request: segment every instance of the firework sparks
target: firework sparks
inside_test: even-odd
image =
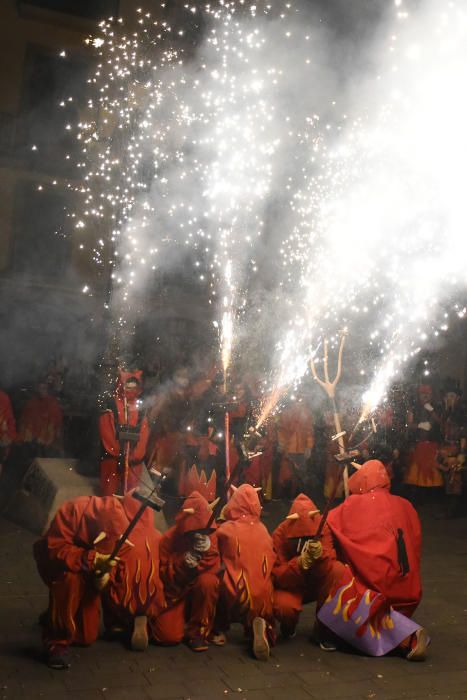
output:
[[[100,34],[88,40],[99,56],[98,68],[89,81],[92,95],[79,127],[81,184],[74,189],[81,202],[73,219],[83,242],[89,228],[110,231],[93,250],[95,263],[114,267],[113,282],[127,308],[135,289],[143,290],[153,272],[190,252],[200,284],[205,285],[221,324],[221,353],[225,379],[238,336],[236,325],[263,252],[272,246],[282,261],[270,297],[275,306],[268,332],[273,353],[274,378],[257,423],[262,424],[292,384],[305,374],[310,352],[323,338],[338,339],[338,329],[347,326],[351,335],[374,351],[371,366],[364,371],[375,376],[364,397],[364,417],[380,402],[394,376],[421,348],[446,330],[445,302],[465,288],[463,227],[466,217],[463,183],[467,106],[461,87],[467,79],[467,13],[458,2],[431,1],[411,17],[400,0],[394,0],[394,26],[386,29],[383,49],[371,58],[378,71],[366,81],[356,77],[344,111],[331,94],[320,115],[311,93],[322,82],[323,66],[316,59],[315,27],[304,24],[292,3],[248,4],[241,2],[184,6],[179,24],[139,11],[138,31],[125,30],[123,22],[103,21]],[[205,25],[203,40],[196,47],[183,42],[182,34],[196,30]]]

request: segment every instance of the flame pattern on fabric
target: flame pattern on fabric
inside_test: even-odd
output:
[[[75,643],[91,643],[97,636],[99,629],[99,611],[101,598],[110,619],[125,622],[134,614],[156,615],[165,608],[163,588],[159,576],[159,542],[161,535],[154,527],[153,512],[147,509],[133,530],[131,536],[133,547],[126,543],[120,551],[118,564],[112,570],[108,584],[100,594],[94,587],[93,563],[98,550],[101,554],[109,554],[139,508],[139,503],[129,494],[121,501],[113,497],[81,497],[65,503],[56,514],[45,536],[35,543],[34,552],[39,572],[50,591],[50,622],[46,637],[57,642]]]
[[[382,595],[363,586],[352,574],[347,566],[343,580],[335,592],[330,594],[318,613],[318,619],[337,636],[361,651],[372,656],[382,656],[398,646],[405,639],[418,630],[420,626],[412,620],[393,609]]]
[[[240,621],[248,626],[254,617],[259,616],[272,621],[272,606],[273,590],[271,572],[275,557],[271,536],[259,519],[261,510],[258,494],[250,484],[244,484],[235,491],[224,510],[226,521],[217,529],[219,548],[225,568],[221,586],[221,593],[229,618],[228,622]]]

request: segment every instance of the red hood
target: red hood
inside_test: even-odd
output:
[[[123,399],[124,393],[124,387],[126,382],[130,380],[134,380],[138,386],[135,392],[137,396],[140,396],[142,392],[142,383],[143,373],[141,370],[127,371],[120,369],[117,381],[116,390],[116,395]]]
[[[284,520],[287,524],[286,535],[287,538],[311,537],[315,534],[321,517],[319,513],[310,517],[310,512],[319,510],[312,500],[304,494],[299,494],[295,499],[290,508],[289,515],[298,514],[300,518],[296,519]]]
[[[241,518],[248,517],[258,519],[262,510],[257,491],[249,484],[243,484],[235,491],[223,511],[226,520],[237,520]]]
[[[202,530],[206,529],[212,514],[212,511],[207,500],[197,491],[193,491],[185,500],[182,507],[175,518],[176,527],[179,534],[186,534],[190,532]],[[195,513],[188,513],[183,509],[193,508]],[[217,527],[214,520],[210,526],[213,531]]]
[[[386,469],[381,461],[377,460],[369,460],[363,464],[357,472],[351,476],[348,483],[351,494],[362,494],[367,493],[377,488],[390,488],[390,480]]]

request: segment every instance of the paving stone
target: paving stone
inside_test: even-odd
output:
[[[338,698],[359,698],[363,696],[370,698],[378,699],[375,695],[374,684],[370,681],[338,682],[333,681],[325,685],[309,685],[309,691],[312,697],[316,700],[324,700]]]
[[[186,686],[190,697],[199,695],[204,696],[208,696],[217,694],[228,695],[224,692],[230,690],[224,682],[218,679],[204,680],[193,680],[189,681],[184,679],[184,683]]]
[[[243,689],[251,690],[256,689],[267,689],[279,687],[286,688],[290,685],[293,685],[298,683],[296,674],[274,672],[271,668],[271,672],[266,668],[264,673],[245,673],[244,675],[232,676],[225,676],[225,683],[233,690],[239,687]]]
[[[189,692],[185,684],[177,682],[171,683],[162,683],[154,685],[149,688],[145,688],[146,695],[152,700],[168,700],[174,698],[185,698],[189,696]]]
[[[240,628],[234,627],[228,643],[223,649],[211,647],[205,654],[194,654],[184,645],[166,648],[153,646],[144,654],[134,654],[119,642],[99,641],[90,648],[73,648],[72,654],[73,667],[67,672],[53,672],[43,664],[37,615],[45,608],[46,591],[35,570],[30,553],[34,536],[10,526],[0,518],[0,560],[7,564],[0,586],[0,610],[8,612],[0,617],[0,700],[69,700],[188,700],[242,700],[325,700],[422,700],[467,700],[467,663],[465,625],[467,618],[465,596],[465,564],[467,552],[467,519],[461,519],[438,532],[439,523],[427,520],[424,533],[424,599],[416,614],[416,620],[427,627],[432,638],[427,662],[413,665],[398,657],[375,659],[341,652],[326,654],[308,641],[314,614],[314,605],[305,606],[295,639],[279,643],[273,650],[271,658],[266,665],[250,657]],[[446,552],[446,537],[449,537],[449,552]],[[18,580],[24,592],[18,595]],[[243,688],[238,693],[232,686]]]
[[[126,672],[115,671],[114,673],[106,672],[92,672],[83,673],[81,668],[81,675],[79,678],[79,672],[74,669],[75,676],[64,672],[64,683],[69,690],[80,689],[80,690],[93,689],[101,690],[105,688],[109,689],[129,687],[145,687],[149,686],[149,682],[142,673]]]
[[[291,685],[290,687],[285,690],[284,688],[276,688],[267,690],[268,696],[273,700],[311,700],[312,697],[311,690],[310,691],[300,686]]]

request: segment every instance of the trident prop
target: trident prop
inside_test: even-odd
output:
[[[340,379],[342,370],[342,358],[346,335],[345,330],[342,334],[339,348],[336,374],[334,380],[331,381],[329,377],[328,354],[328,341],[324,340],[324,380],[320,379],[317,374],[315,363],[313,358],[310,359],[310,366],[313,377],[326,393],[328,397],[332,407],[334,422],[336,433],[335,438],[338,444],[340,455],[345,454],[345,448],[343,436],[346,434],[342,430],[340,418],[335,399],[336,387]],[[348,487],[348,466],[344,468],[343,476],[345,497],[349,496]]]

